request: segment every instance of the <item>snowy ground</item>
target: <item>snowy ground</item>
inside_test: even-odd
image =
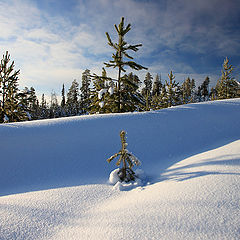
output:
[[[240,112],[240,99],[230,100],[186,105],[153,112],[142,113],[89,116],[0,125],[1,142],[0,147],[0,197],[0,239],[138,239],[240,239],[240,130],[239,126]],[[122,191],[107,183],[109,174],[115,167],[114,163],[108,164],[105,160],[120,149],[119,131],[123,129],[127,131],[129,148],[142,162],[142,168],[147,176],[143,185],[126,187]]]

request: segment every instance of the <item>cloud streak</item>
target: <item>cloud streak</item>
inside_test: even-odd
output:
[[[69,1],[69,9],[64,9],[65,5],[56,11],[56,5],[64,2],[60,1],[52,2],[57,4],[50,4],[47,0],[38,1],[22,0],[1,0],[0,5],[0,26],[1,32],[0,41],[2,54],[8,49],[17,66],[21,71],[21,86],[33,86],[40,91],[50,93],[52,89],[58,91],[64,82],[68,86],[74,78],[81,79],[81,72],[88,68],[100,74],[104,61],[108,61],[111,57],[111,49],[107,44],[105,31],[109,32],[114,40],[115,32],[113,25],[119,23],[121,16],[126,16],[126,22],[132,23],[132,29],[129,33],[127,39],[131,43],[143,43],[143,46],[137,54],[133,54],[138,62],[148,67],[152,73],[161,73],[166,75],[171,70],[175,71],[179,76],[190,75],[201,77],[205,75],[209,75],[216,79],[216,75],[220,68],[224,57],[229,56],[235,59],[236,65],[240,66],[240,49],[239,14],[240,7],[237,0],[213,0],[209,1],[203,0],[177,0],[147,1],[125,0],[117,1],[107,0]],[[139,75],[145,75],[145,71]]]

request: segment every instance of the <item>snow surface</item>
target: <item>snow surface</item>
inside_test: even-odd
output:
[[[109,87],[108,91],[110,95],[113,95],[114,91],[113,87]]]
[[[104,95],[107,91],[107,89],[101,89],[98,93],[98,99],[101,100],[103,96],[103,93]]]
[[[104,101],[100,101],[102,102],[99,102],[99,105],[102,109],[104,105]]]
[[[0,146],[0,217],[0,239],[158,239],[239,239],[240,235],[240,130],[239,126],[240,112],[240,99],[227,100],[180,106],[162,110],[140,113],[113,114],[85,116],[57,119],[5,124],[0,125],[0,135],[2,140]],[[140,158],[145,175],[139,171],[139,178],[145,180],[127,185],[117,183],[113,186],[108,181],[109,175],[115,167],[115,163],[107,164],[106,159],[120,149],[120,141],[119,132],[124,129],[127,133],[128,149]]]

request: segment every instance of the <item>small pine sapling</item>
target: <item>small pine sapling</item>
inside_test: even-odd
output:
[[[120,157],[119,158],[116,164],[118,167],[122,162],[122,168],[119,169],[118,175],[121,181],[124,182],[134,181],[136,177],[135,173],[132,169],[132,168],[134,165],[138,166],[141,164],[139,160],[131,153],[126,149],[127,145],[128,145],[126,141],[126,133],[123,129],[120,133],[120,135],[122,147],[120,151],[109,158],[107,160],[109,164],[113,159],[114,159],[118,157]]]

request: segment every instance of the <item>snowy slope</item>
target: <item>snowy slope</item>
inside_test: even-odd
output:
[[[120,114],[91,116],[8,124],[0,125],[1,142],[0,149],[1,154],[0,159],[1,166],[0,173],[0,239],[240,239],[240,213],[239,209],[240,197],[240,130],[239,126],[240,112],[240,99],[229,100],[187,105],[146,113]],[[120,191],[107,184],[108,174],[115,168],[114,163],[108,164],[105,159],[120,149],[119,131],[123,129],[127,131],[129,148],[142,162],[142,169],[146,172],[149,184],[126,191]]]

